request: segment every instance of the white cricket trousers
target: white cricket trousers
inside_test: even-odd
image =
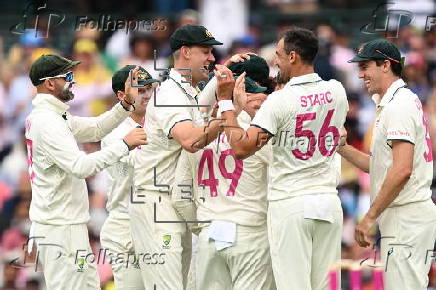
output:
[[[435,255],[433,251],[436,237],[436,206],[431,200],[420,202],[416,202],[394,207],[389,207],[383,212],[378,221],[381,235],[381,259],[385,266],[384,279],[384,286],[386,290],[422,290],[426,289],[429,281],[428,276],[432,261]]]
[[[186,288],[192,249],[192,236],[174,209],[169,195],[151,191],[141,191],[140,194],[144,196],[139,200],[129,205],[130,219],[131,228],[134,247],[137,255],[142,255],[139,259],[139,263],[142,279],[146,289],[169,290],[180,290]],[[153,260],[150,256],[160,257],[156,264]]]
[[[100,289],[100,283],[95,262],[95,257],[90,246],[87,227],[86,224],[62,225],[47,225],[34,222],[32,226],[32,236],[37,247],[37,258],[42,266],[47,290],[58,289],[66,290],[87,289]]]
[[[268,241],[267,229],[266,226],[252,227],[237,225],[236,243],[232,246],[218,251],[215,246],[215,242],[209,239],[208,231],[208,227],[203,228],[199,235],[196,265],[196,284],[198,290],[244,290],[248,289],[253,290],[275,290],[274,279],[272,272]]]
[[[130,219],[120,219],[115,216],[109,215],[104,224],[101,230],[100,236],[101,246],[105,250],[106,256],[106,261],[110,262],[114,278],[115,290],[145,290],[142,280],[139,265],[137,262],[138,256],[134,251],[130,227]]]
[[[337,195],[332,195],[332,201],[329,209],[333,219],[332,223],[322,220],[304,218],[304,196],[299,196],[277,201],[270,201],[268,211],[268,235],[270,246],[272,266],[276,284],[278,290],[320,290],[328,289],[328,273],[334,263],[339,261],[341,257],[341,239],[343,219],[343,215],[340,201]]]

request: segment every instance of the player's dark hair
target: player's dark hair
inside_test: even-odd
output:
[[[401,64],[390,60],[387,61],[389,61],[391,65],[391,69],[394,75],[398,77],[401,77],[403,68]],[[377,66],[381,66],[383,64],[385,60],[375,60]]]
[[[259,82],[259,85],[266,87],[268,89],[265,92],[265,94],[269,95],[269,94],[273,93],[276,86],[276,83],[274,79],[273,78],[269,78],[264,80],[263,80]]]
[[[282,37],[284,41],[284,50],[288,55],[292,50],[299,54],[303,62],[307,64],[312,64],[317,54],[318,50],[318,40],[314,33],[307,29],[295,27],[288,30],[284,33]]]

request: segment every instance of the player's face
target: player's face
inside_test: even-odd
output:
[[[291,65],[289,61],[289,54],[287,54],[284,48],[284,38],[280,39],[277,45],[276,51],[275,64],[278,66],[280,73],[281,78],[286,82],[290,79],[291,73]]]
[[[141,114],[145,114],[146,108],[149,101],[152,95],[154,90],[154,87],[151,83],[146,86],[138,89],[138,94],[135,99],[135,113]]]
[[[209,74],[209,67],[215,60],[215,59],[212,53],[212,46],[191,46],[190,49],[190,61],[192,72],[192,80],[195,84],[199,82],[208,80]]]
[[[372,61],[363,61],[358,63],[359,70],[358,77],[364,80],[364,84],[370,94],[380,93],[382,90],[381,82],[383,75],[382,66],[377,66],[375,61],[371,60]]]
[[[67,102],[73,99],[74,98],[74,94],[71,90],[74,83],[75,82],[66,82],[64,78],[55,78],[51,79],[48,79],[49,85],[48,83],[49,88],[52,92],[53,95],[57,97],[62,101]]]

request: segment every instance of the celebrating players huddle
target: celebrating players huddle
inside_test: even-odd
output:
[[[341,258],[342,210],[336,187],[340,177],[339,154],[361,169],[370,173],[372,204],[366,216],[356,228],[356,241],[362,246],[369,246],[368,233],[377,219],[383,237],[381,261],[390,265],[385,272],[385,289],[426,289],[430,263],[424,263],[427,249],[432,249],[436,236],[436,208],[431,199],[432,158],[429,135],[419,99],[407,88],[401,78],[401,55],[393,44],[384,40],[374,40],[363,45],[352,62],[359,62],[359,77],[363,79],[370,93],[377,96],[377,118],[370,156],[345,143],[346,133],[343,128],[348,109],[346,92],[341,83],[335,80],[324,81],[314,71],[313,63],[318,50],[318,40],[310,30],[295,28],[286,31],[277,43],[276,60],[284,86],[275,90],[269,81],[269,69],[265,60],[254,54],[237,54],[223,65],[216,65],[211,76],[208,70],[215,61],[211,47],[221,44],[205,27],[188,25],[177,29],[169,39],[175,62],[165,81],[159,85],[143,68],[130,65],[118,70],[112,78],[112,88],[120,102],[109,111],[95,118],[74,117],[69,114],[67,102],[74,97],[71,88],[74,83],[72,68],[80,63],[55,55],[43,55],[31,66],[30,77],[38,92],[33,102],[34,108],[26,121],[26,132],[32,193],[30,216],[32,222],[31,241],[35,241],[48,289],[100,289],[95,263],[79,253],[91,252],[86,225],[89,220],[87,191],[84,179],[106,168],[109,175],[108,216],[100,235],[102,246],[111,263],[116,289],[328,289],[328,272]],[[102,150],[87,155],[79,150],[77,143],[101,141]],[[202,92],[198,89],[200,82],[208,82]],[[392,245],[409,244],[407,249]],[[116,259],[119,255],[133,260]],[[198,237],[193,248],[193,234]],[[405,260],[405,250],[412,256]]]

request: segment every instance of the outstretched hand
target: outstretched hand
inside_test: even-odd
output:
[[[236,79],[233,93],[234,99],[234,103],[235,109],[237,113],[243,110],[245,107],[248,101],[247,95],[245,89],[245,77],[246,73],[244,72]]]
[[[129,72],[129,75],[125,82],[125,95],[124,100],[127,104],[131,105],[135,103],[135,99],[138,95],[138,75],[140,71],[138,66],[137,65],[134,69]]]
[[[217,79],[217,95],[218,101],[223,100],[231,100],[233,95],[234,85],[235,87],[235,81],[233,77],[233,73],[227,67],[223,65],[216,65],[214,72],[215,76]]]
[[[228,66],[227,67],[233,63],[236,63],[245,61],[250,59],[250,54],[256,54],[254,53],[239,53],[234,55],[230,58],[224,63],[224,66]]]

